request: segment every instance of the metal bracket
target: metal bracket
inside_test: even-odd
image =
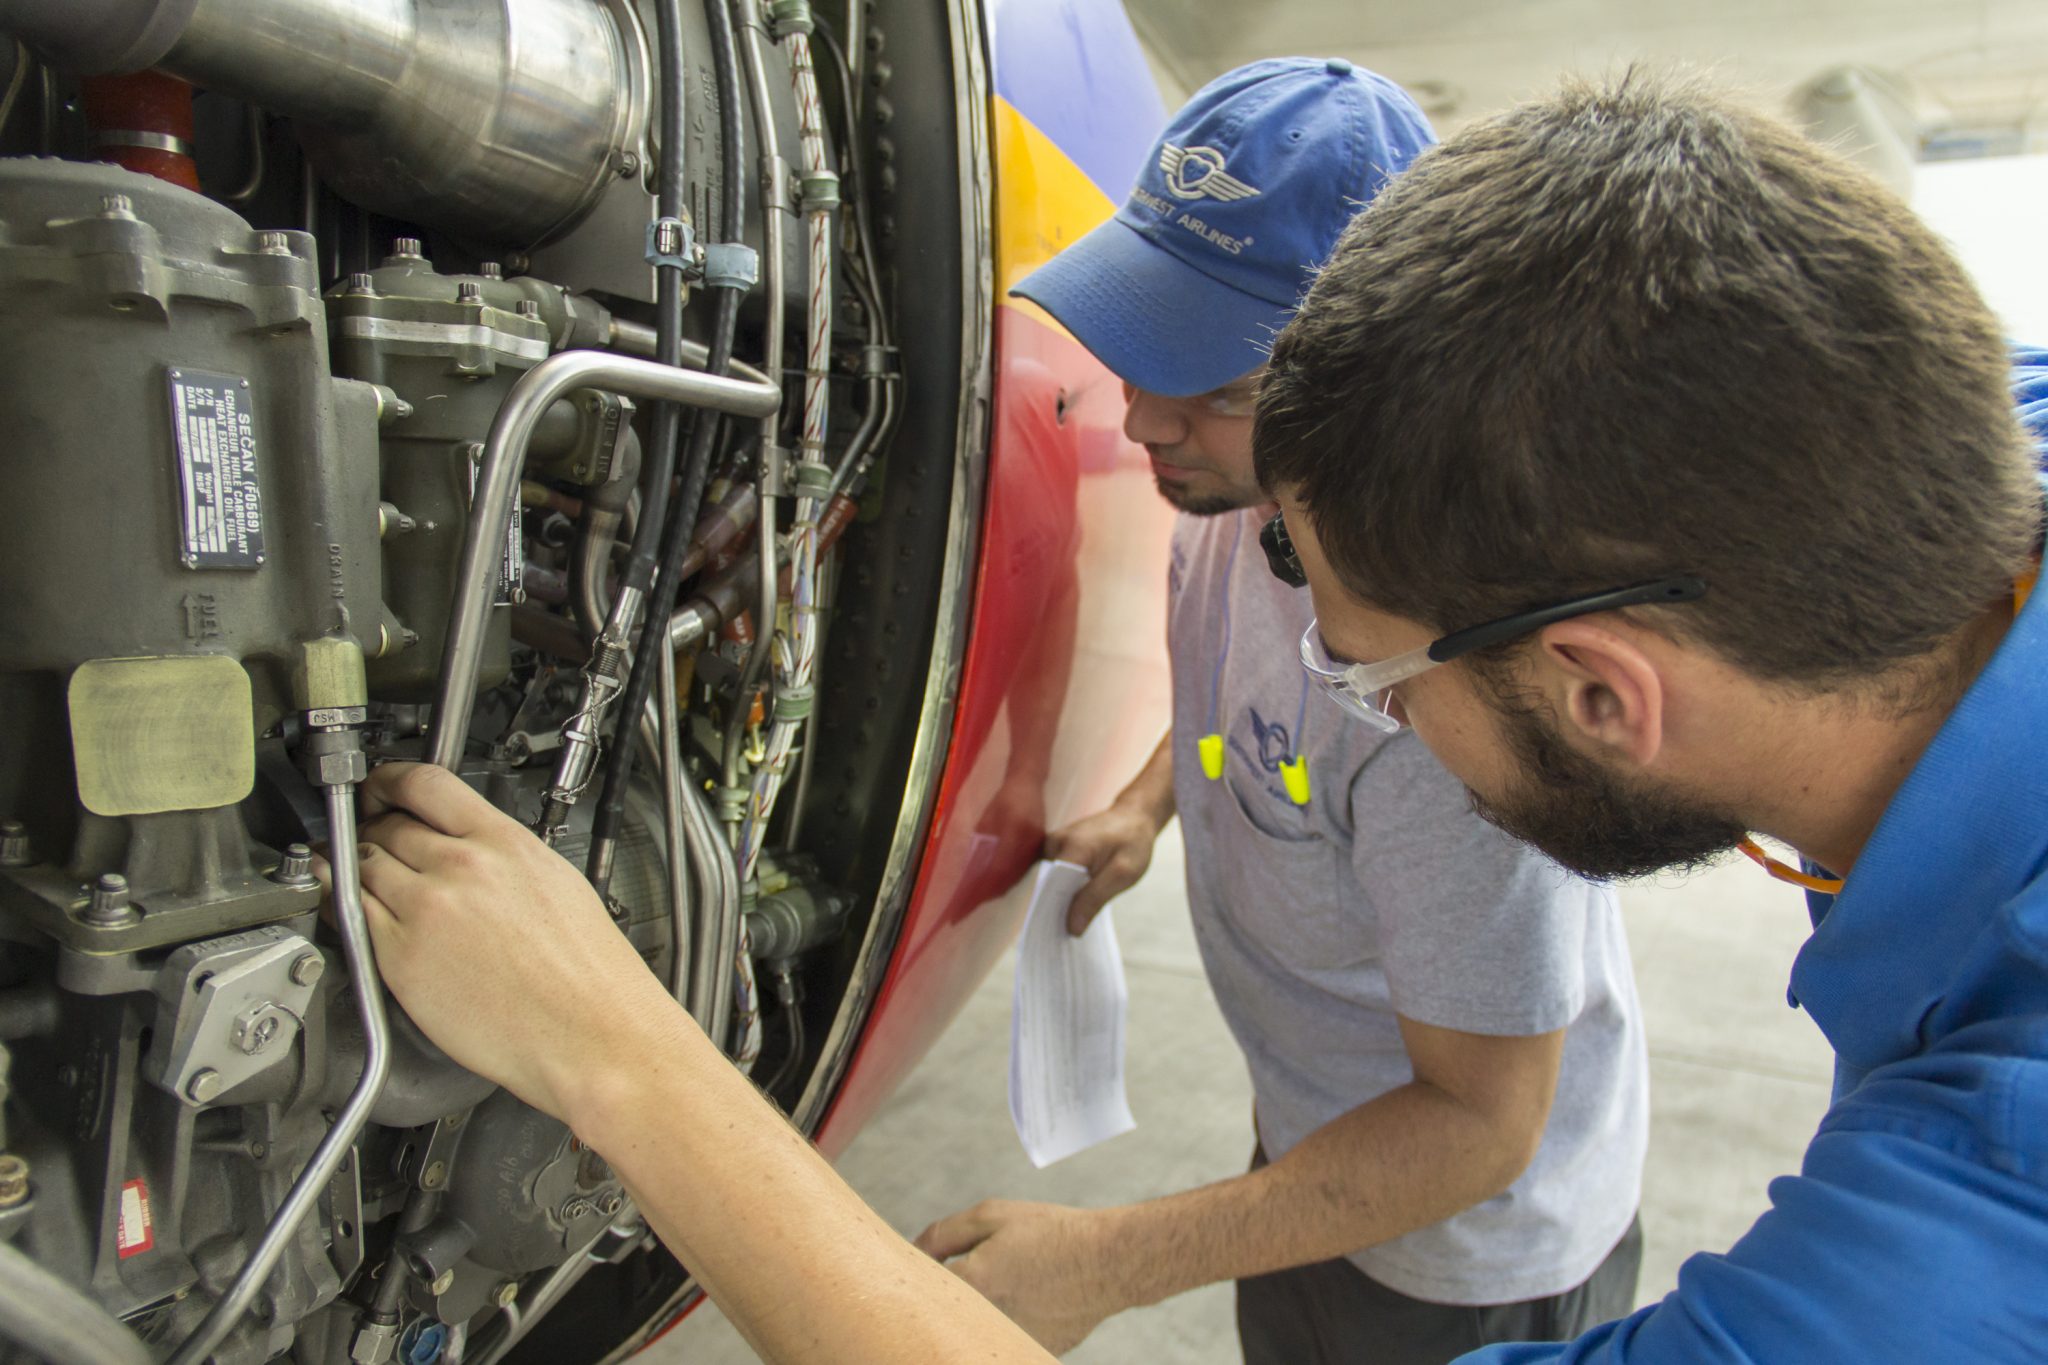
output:
[[[763,496],[781,497],[790,495],[793,490],[789,469],[789,453],[786,447],[770,442],[762,442],[760,459],[759,489]]]
[[[294,978],[294,964],[320,955],[306,938],[275,926],[184,946],[169,957],[158,978],[157,1036],[168,1043],[150,1078],[190,1106],[200,1107],[288,1057],[315,988]],[[319,976],[300,970],[309,982]]]

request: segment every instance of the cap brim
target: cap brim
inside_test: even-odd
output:
[[[1018,283],[1010,292],[1041,305],[1117,376],[1140,389],[1171,397],[1191,397],[1220,387],[1266,363],[1273,339],[1294,311],[1211,278],[1112,217]]]

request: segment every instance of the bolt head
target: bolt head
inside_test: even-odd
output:
[[[444,1161],[437,1160],[429,1164],[421,1174],[420,1184],[423,1189],[434,1190],[441,1188],[447,1178],[447,1167]]]
[[[194,1103],[205,1104],[217,1098],[224,1088],[224,1080],[216,1070],[203,1068],[192,1075],[186,1086],[186,1097]]]
[[[455,1277],[455,1272],[451,1267],[435,1276],[429,1285],[430,1292],[437,1297],[444,1295],[452,1288]]]
[[[422,240],[414,237],[401,237],[394,240],[391,255],[404,258],[423,258]]]
[[[508,1308],[516,1302],[519,1292],[519,1284],[515,1281],[506,1281],[496,1287],[492,1295],[492,1302],[499,1308]]]
[[[132,200],[126,195],[114,194],[102,196],[102,208],[103,216],[114,218],[133,218]]]
[[[301,955],[293,962],[289,971],[290,979],[294,984],[305,987],[313,986],[323,977],[325,969],[325,960],[323,955],[315,950]]]

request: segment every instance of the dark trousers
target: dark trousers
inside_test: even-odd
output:
[[[1236,1312],[1245,1365],[1441,1365],[1466,1352],[1501,1342],[1569,1340],[1594,1326],[1632,1313],[1642,1248],[1639,1220],[1633,1220],[1621,1240],[1585,1283],[1555,1296],[1501,1305],[1471,1306],[1437,1304],[1410,1298],[1374,1281],[1346,1259],[1331,1260],[1237,1282]]]

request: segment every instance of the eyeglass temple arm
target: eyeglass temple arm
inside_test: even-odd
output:
[[[1638,605],[1664,605],[1696,600],[1706,593],[1705,581],[1692,576],[1676,576],[1574,599],[1473,626],[1441,637],[1428,647],[1429,657],[1440,663],[1535,631],[1556,622],[1593,613]]]

